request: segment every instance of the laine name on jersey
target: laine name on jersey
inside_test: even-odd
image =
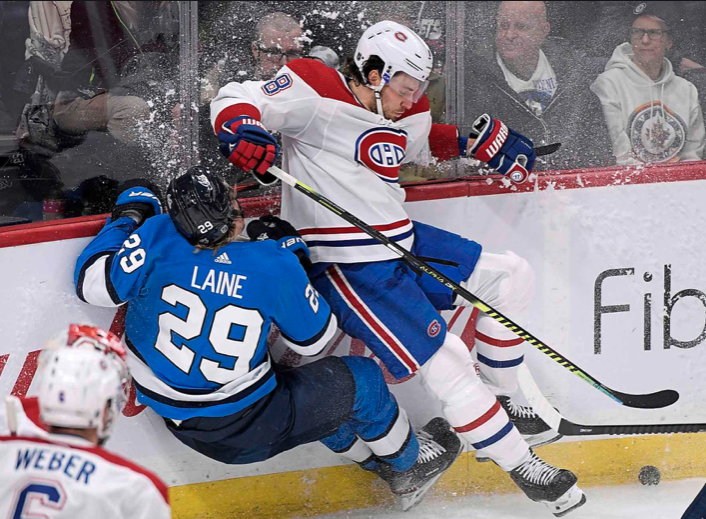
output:
[[[222,271],[217,271],[210,268],[204,278],[199,276],[199,267],[194,265],[191,280],[191,287],[197,289],[204,291],[208,291],[222,295],[227,295],[234,298],[242,299],[242,295],[237,292],[244,287],[240,283],[248,278],[239,274],[233,274]],[[201,283],[198,279],[202,279]]]

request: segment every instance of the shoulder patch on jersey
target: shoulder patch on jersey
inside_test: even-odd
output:
[[[411,108],[403,113],[399,120],[421,113],[428,112],[430,111],[430,107],[428,99],[426,95],[423,95]]]
[[[356,106],[360,106],[346,85],[343,78],[340,73],[324,64],[318,60],[305,58],[300,58],[288,63],[287,67],[291,70],[309,86],[317,92],[322,97],[348,103]]]
[[[384,181],[390,183],[398,183],[399,170],[405,157],[407,141],[407,131],[386,127],[376,127],[361,133],[356,142],[355,159],[358,163],[367,167],[374,172]]]
[[[0,437],[0,441],[21,441],[51,445],[65,446],[74,449],[90,453],[100,457],[109,462],[127,468],[148,478],[154,485],[167,504],[169,504],[168,486],[155,474],[148,470],[116,454],[114,454],[100,447],[85,447],[67,444],[59,442],[37,438],[24,436],[12,436],[10,437]]]

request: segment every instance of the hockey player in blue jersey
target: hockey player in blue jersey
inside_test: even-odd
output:
[[[312,286],[297,256],[306,257],[309,251],[291,226],[278,219],[253,222],[256,236],[266,239],[278,231],[281,240],[248,241],[239,237],[245,224],[232,188],[199,166],[170,182],[167,194],[168,215],[163,214],[157,194],[144,187],[132,187],[121,194],[106,226],[79,256],[75,274],[77,296],[89,304],[114,307],[127,303],[125,342],[129,350],[128,361],[139,401],[163,417],[169,430],[184,444],[217,461],[236,464],[260,462],[301,444],[321,440],[326,446],[380,475],[401,498],[404,509],[415,503],[461,452],[461,444],[444,419],[434,419],[416,435],[386,386],[379,367],[370,358],[328,357],[291,370],[280,370],[270,359],[266,339],[273,324],[278,326],[287,345],[302,355],[318,355],[334,333],[338,324],[327,303]]]

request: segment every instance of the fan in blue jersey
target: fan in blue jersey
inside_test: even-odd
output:
[[[334,334],[338,324],[327,303],[311,285],[298,257],[306,259],[309,251],[293,229],[280,219],[267,218],[254,222],[249,232],[257,241],[240,238],[245,224],[233,189],[198,165],[170,183],[167,195],[168,214],[163,214],[158,196],[151,190],[138,185],[122,193],[107,224],[79,257],[75,273],[76,291],[81,300],[98,306],[118,306],[128,302],[125,341],[138,399],[164,418],[168,428],[181,442],[209,457],[225,463],[240,464],[258,462],[302,444],[321,440],[326,446],[380,475],[402,499],[403,508],[414,504],[461,452],[461,443],[444,420],[437,417],[416,434],[386,386],[380,368],[369,358],[329,357],[286,371],[271,362],[266,340],[273,324],[278,327],[286,344],[301,355],[318,355]]]

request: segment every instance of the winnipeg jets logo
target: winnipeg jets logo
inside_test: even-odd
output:
[[[196,178],[199,183],[205,187],[210,190],[211,189],[211,185],[208,179],[205,175],[197,175]]]
[[[374,128],[363,133],[356,141],[355,161],[375,172],[383,181],[390,183],[398,183],[399,169],[405,157],[407,140],[407,134],[404,130],[389,128]]]

